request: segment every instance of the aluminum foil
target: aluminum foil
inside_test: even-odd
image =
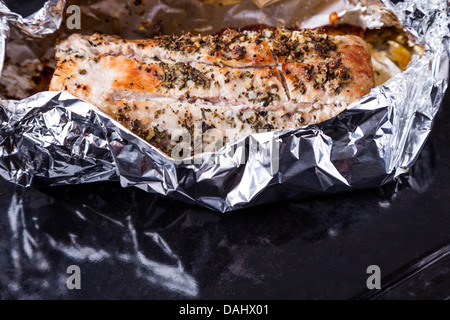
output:
[[[397,178],[408,171],[417,158],[430,132],[433,121],[447,87],[449,68],[449,11],[447,1],[405,1],[396,5],[385,0],[383,6],[394,13],[403,25],[426,49],[422,58],[414,56],[408,68],[351,105],[348,109],[331,120],[305,128],[255,134],[226,145],[218,152],[201,154],[195,161],[178,162],[137,137],[94,106],[62,92],[42,92],[23,100],[4,100],[0,107],[0,176],[9,181],[23,186],[38,185],[51,186],[106,181],[119,181],[123,187],[134,186],[144,190],[224,212],[258,204],[380,186]],[[225,27],[260,23],[275,24],[283,19],[286,24],[308,26],[319,23],[324,15],[312,20],[298,13],[307,11],[295,1],[280,1],[262,8],[245,1],[226,7],[205,6],[201,1],[147,1],[138,2],[143,8],[131,12],[142,19],[123,19],[123,6],[117,1],[91,1],[89,5],[82,6],[83,17],[99,22],[106,16],[106,22],[98,25],[101,30],[131,37],[142,37],[157,31],[165,33],[187,31],[213,32]],[[14,25],[17,33],[24,39],[41,36],[54,31],[64,34],[67,30],[57,29],[61,19],[63,1],[48,1],[45,7],[37,14],[25,19],[10,13],[4,5],[0,6],[1,55],[8,49],[9,25]],[[324,7],[343,9],[341,16],[363,15],[368,11],[359,3],[337,2]]]

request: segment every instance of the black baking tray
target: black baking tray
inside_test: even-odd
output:
[[[0,298],[5,299],[341,299],[445,299],[450,297],[450,145],[448,137],[450,130],[450,96],[448,92],[436,118],[432,132],[417,162],[407,175],[398,181],[380,188],[261,206],[223,214],[149,194],[135,188],[124,189],[117,183],[101,183],[50,188],[21,188],[0,180]],[[67,267],[76,264],[81,270],[81,290],[68,290],[66,283],[68,276]],[[381,290],[369,290],[367,286],[367,267],[377,265],[381,271]],[[43,1],[29,1],[30,6],[10,7],[22,13],[30,13],[41,6]]]

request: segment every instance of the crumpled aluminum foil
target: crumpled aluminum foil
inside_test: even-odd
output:
[[[123,187],[135,186],[144,190],[225,212],[257,204],[380,186],[392,181],[408,171],[417,158],[430,132],[434,118],[448,84],[449,60],[449,24],[448,5],[446,1],[405,1],[398,4],[383,0],[385,7],[394,13],[405,28],[426,48],[423,57],[414,56],[406,71],[397,75],[353,104],[348,109],[331,120],[302,129],[278,131],[251,135],[229,144],[217,152],[200,154],[200,160],[190,164],[178,163],[127,130],[108,116],[91,105],[65,93],[57,92],[42,92],[22,100],[5,100],[0,107],[0,175],[6,180],[23,186],[38,185],[52,186],[118,180]],[[251,10],[241,3],[221,10],[229,10],[210,29],[215,31],[218,22],[238,25],[238,21],[250,23],[271,22],[288,13],[292,0],[265,7],[263,11]],[[201,25],[205,10],[193,17],[159,0],[152,15],[168,22],[163,13],[177,16],[183,29],[192,20]],[[25,32],[37,30],[35,36],[56,29],[61,20],[55,16],[56,10],[47,16],[42,10],[35,17],[51,17],[52,23],[44,19],[37,21],[35,28],[25,28]],[[10,15],[2,4],[0,28],[2,32],[1,51],[4,55],[8,22],[26,26],[28,19],[22,20],[16,15]],[[105,1],[93,2],[89,15],[98,14]],[[45,8],[55,8],[62,1],[48,1]],[[346,13],[361,10],[361,6],[352,7],[347,2]],[[234,149],[243,151],[246,162],[241,162]],[[295,17],[285,15],[285,21],[292,23]],[[117,7],[109,6],[110,14],[117,12]],[[269,11],[274,13],[266,20],[262,19]],[[144,6],[152,8],[152,1],[147,0]],[[255,144],[260,149],[254,153]],[[202,2],[191,0],[198,5]],[[164,31],[171,29],[163,26]]]

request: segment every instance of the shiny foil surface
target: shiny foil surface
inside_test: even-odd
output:
[[[383,0],[383,6],[394,13],[402,24],[426,50],[421,58],[414,56],[408,68],[351,105],[346,111],[325,122],[305,128],[255,134],[226,145],[218,152],[201,154],[196,161],[177,162],[133,134],[94,106],[62,92],[41,92],[21,100],[3,100],[0,107],[0,174],[5,180],[22,186],[39,185],[48,186],[69,185],[103,181],[120,181],[122,187],[134,186],[147,191],[224,212],[259,204],[380,186],[392,181],[408,171],[417,158],[431,130],[433,121],[448,84],[449,56],[448,5],[446,1],[407,1],[396,4]],[[147,0],[136,14],[156,23],[165,31],[196,30],[200,32],[213,32],[229,26],[240,26],[256,23],[276,24],[282,18],[287,25],[297,22],[306,21],[308,17],[296,16],[295,1],[281,1],[260,9],[243,2],[229,7],[209,8],[217,18],[207,22],[208,11],[197,1],[166,2]],[[26,18],[10,12],[5,5],[0,4],[0,54],[3,58],[10,42],[19,48],[20,39],[24,40],[24,47],[32,39],[45,37],[60,28],[64,5],[63,1],[48,1],[38,13]],[[127,19],[132,26],[126,26],[120,16],[120,8],[104,1],[94,1],[82,7],[83,12],[91,17],[110,16],[111,24],[103,27],[105,32],[111,29],[128,30],[122,35],[143,37],[142,20]],[[361,4],[342,2],[339,7],[344,9],[343,16],[366,12]],[[189,16],[187,8],[198,9],[195,14]],[[244,162],[238,155],[244,155]]]

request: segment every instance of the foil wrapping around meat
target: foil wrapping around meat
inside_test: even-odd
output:
[[[227,144],[217,152],[203,153],[181,161],[171,158],[135,135],[94,106],[66,93],[44,91],[20,100],[4,99],[0,106],[0,175],[10,182],[25,186],[35,185],[52,186],[78,184],[102,181],[119,181],[123,187],[134,187],[224,212],[259,204],[380,186],[392,181],[409,170],[417,158],[428,136],[448,84],[449,62],[449,10],[447,1],[405,1],[397,4],[384,0],[379,8],[392,12],[403,26],[425,50],[421,58],[416,54],[405,71],[396,75],[348,107],[346,111],[327,121],[304,128],[252,134]],[[132,1],[127,8],[122,1],[71,1],[81,7],[81,21],[88,21],[92,29],[83,27],[82,32],[97,31],[116,33],[129,38],[145,38],[157,33],[181,33],[187,31],[212,33],[229,26],[237,27],[253,24],[283,24],[310,27],[326,24],[330,10],[337,10],[342,18],[375,28],[386,23],[362,2],[332,2],[265,1],[232,1],[230,5],[215,6],[213,1]],[[51,49],[37,49],[36,43],[48,41],[48,37],[65,35],[63,15],[68,4],[63,1],[48,1],[41,10],[26,18],[12,12],[0,2],[0,63],[9,56],[22,55],[29,62],[41,63],[40,55],[51,56]]]

